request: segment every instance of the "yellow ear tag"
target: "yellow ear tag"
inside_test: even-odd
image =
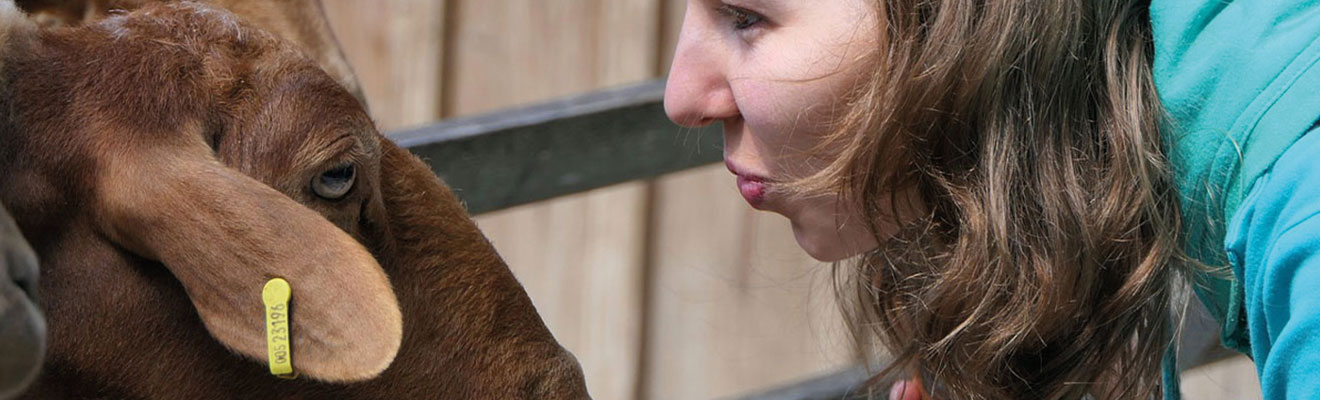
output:
[[[291,297],[291,287],[288,282],[280,278],[275,278],[268,281],[263,289],[262,296],[265,305],[266,327],[269,366],[271,374],[284,379],[293,379],[297,377],[292,366],[292,356],[290,343],[291,329],[289,321],[289,308],[288,303]]]

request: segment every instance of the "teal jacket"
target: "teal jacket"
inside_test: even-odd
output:
[[[1227,346],[1251,355],[1257,365],[1266,399],[1320,398],[1320,254],[1320,221],[1320,171],[1313,172],[1308,160],[1320,160],[1320,133],[1307,136],[1320,118],[1320,1],[1153,0],[1150,7],[1155,45],[1154,75],[1159,95],[1169,113],[1166,136],[1182,202],[1187,254],[1207,265],[1225,267],[1220,273],[1199,275],[1196,293],[1222,324],[1222,341]],[[1166,393],[1166,398],[1177,398],[1175,379]]]

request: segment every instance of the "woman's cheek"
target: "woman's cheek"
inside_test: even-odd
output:
[[[813,104],[813,88],[809,85],[784,81],[777,81],[762,79],[746,79],[740,84],[741,88],[735,88],[735,94],[741,114],[753,130],[781,132],[796,128],[807,128],[806,121],[801,118],[811,113],[803,113]]]
[[[800,141],[818,136],[840,117],[838,113],[844,110],[840,88],[828,79],[819,80],[766,82],[755,91],[765,95],[757,96],[755,105],[750,105],[744,110],[745,114],[752,114],[765,123],[779,128],[778,131],[793,132],[793,139]]]
[[[737,106],[746,127],[756,135],[761,136],[774,131],[773,127],[777,125],[779,107],[775,107],[775,103],[783,101],[785,97],[792,95],[774,90],[774,85],[767,84],[764,80],[756,78],[745,78],[732,81],[731,84]]]

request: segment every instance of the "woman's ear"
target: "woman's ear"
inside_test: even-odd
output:
[[[237,352],[263,362],[267,360],[263,287],[270,278],[284,278],[292,287],[291,313],[293,368],[302,375],[324,381],[341,382],[365,380],[381,374],[394,359],[401,343],[402,318],[393,289],[376,260],[357,242],[320,215],[267,186],[217,162],[203,142],[181,146],[152,145],[108,159],[97,178],[97,221],[110,240],[143,257],[160,261],[181,282],[209,332],[220,342]]]

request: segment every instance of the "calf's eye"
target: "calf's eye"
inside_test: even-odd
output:
[[[353,188],[355,181],[355,166],[350,163],[337,166],[323,172],[313,179],[311,183],[313,191],[318,197],[328,200],[337,200],[342,198]]]

